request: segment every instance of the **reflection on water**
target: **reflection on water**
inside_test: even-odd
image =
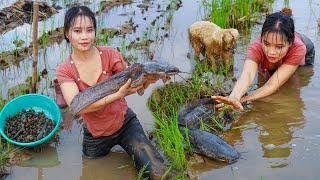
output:
[[[25,160],[22,161],[19,165],[19,166],[26,167],[46,168],[50,167],[54,167],[60,165],[61,161],[60,163],[57,152],[56,147],[49,146],[45,146],[47,147],[43,148],[42,152],[38,153],[32,150],[29,150],[26,152],[29,156],[29,158]]]
[[[137,172],[131,161],[129,156],[123,151],[119,151],[115,152],[111,152],[106,156],[101,158],[95,159],[88,159],[87,157],[83,156],[82,157],[82,175],[80,176],[80,180],[86,180],[91,179],[98,180],[113,179],[111,180],[124,179],[135,179],[137,175]],[[121,174],[121,176],[118,175]]]
[[[303,112],[305,108],[304,102],[301,98],[301,89],[309,84],[310,79],[313,75],[313,66],[307,66],[305,67],[300,67],[288,81],[280,90],[271,96],[262,100],[253,103],[253,107],[250,113],[248,113],[249,118],[255,119],[255,122],[258,126],[259,135],[258,138],[261,143],[264,158],[278,158],[270,161],[270,167],[274,168],[287,166],[289,164],[284,160],[290,156],[292,146],[296,146],[290,141],[295,138],[294,133],[298,130],[304,128],[305,120]],[[261,81],[265,81],[261,76],[258,81],[259,85]]]
[[[8,176],[7,179],[16,179],[19,177],[22,179],[28,179],[35,178],[37,175],[37,179],[40,180],[44,179],[45,169],[57,167],[61,164],[61,160],[60,162],[56,147],[53,147],[48,145],[48,146],[43,147],[41,152],[35,152],[34,150],[30,149],[23,149],[21,152],[20,157],[19,155],[21,161],[13,170],[16,174],[12,176],[12,175]],[[26,171],[19,171],[19,169],[24,170]],[[34,174],[31,177],[30,174]]]

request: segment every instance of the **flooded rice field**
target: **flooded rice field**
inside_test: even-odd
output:
[[[201,179],[320,179],[319,167],[320,151],[319,113],[320,81],[320,31],[318,23],[320,19],[320,0],[295,0],[287,1],[277,0],[272,5],[273,11],[278,11],[287,4],[292,9],[296,30],[308,36],[314,43],[316,50],[315,63],[313,67],[300,67],[286,84],[274,94],[266,98],[250,103],[248,111],[242,114],[232,126],[241,128],[230,130],[223,134],[223,138],[237,149],[241,156],[239,160],[232,164],[205,159],[205,161],[192,166],[188,170],[191,177]],[[121,51],[129,63],[151,60],[166,61],[185,72],[191,72],[196,64],[192,56],[193,51],[189,42],[187,28],[196,21],[202,20],[207,12],[202,5],[202,1],[198,0],[171,1],[161,0],[150,1],[146,0],[123,1],[110,5],[102,5],[97,1],[93,2],[68,0],[62,1],[46,0],[47,3],[58,9],[57,13],[39,22],[39,37],[49,31],[61,28],[63,24],[63,18],[68,6],[77,3],[86,4],[97,13],[98,33],[107,28],[113,28],[115,36],[111,39],[107,39],[100,33],[101,40],[99,44],[107,44]],[[44,147],[42,152],[38,153],[31,150],[24,150],[23,161],[9,168],[10,175],[5,178],[11,180],[34,179],[83,179],[135,179],[137,174],[130,157],[118,146],[114,147],[109,155],[100,159],[90,160],[82,155],[82,128],[81,124],[74,122],[72,132],[60,131],[60,141]],[[25,90],[25,85],[32,73],[32,58],[30,52],[13,60],[5,53],[29,48],[32,40],[31,24],[24,23],[10,29],[3,30],[0,39],[1,66],[0,81],[0,94],[3,99],[9,99]],[[38,92],[54,98],[55,94],[51,83],[54,78],[56,68],[71,52],[70,48],[64,40],[59,40],[59,34],[54,38],[49,38],[39,51],[38,69],[40,78]],[[151,131],[154,125],[154,120],[146,105],[153,89],[164,86],[163,82],[159,81],[149,87],[142,97],[136,94],[126,97],[129,105],[137,114],[146,132]],[[235,53],[235,66],[234,71],[235,77],[239,77],[244,61],[246,50],[250,42],[259,34],[262,25],[258,24],[250,28],[249,34],[241,33]],[[0,4],[0,9],[6,8],[16,1],[12,0],[2,0]],[[165,11],[170,3],[175,3],[175,9]],[[116,35],[119,31],[127,35]],[[183,81],[178,76],[175,81]],[[189,76],[184,73],[185,79]],[[260,82],[258,76],[256,81]]]

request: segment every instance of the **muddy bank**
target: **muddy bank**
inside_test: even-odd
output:
[[[109,1],[104,1],[100,2],[100,12],[105,12],[103,13],[107,12],[114,7],[120,6],[122,5],[126,5],[131,4],[134,2],[131,0],[113,0]]]
[[[0,10],[0,33],[13,29],[18,26],[20,26],[24,24],[25,23],[32,23],[32,21],[33,1],[27,0],[21,0],[19,1],[14,3],[10,6]],[[43,19],[51,17],[52,15],[57,13],[59,9],[62,9],[59,7],[53,7],[49,5],[45,2],[39,2],[39,20],[43,20]]]

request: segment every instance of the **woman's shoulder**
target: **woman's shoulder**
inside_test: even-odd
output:
[[[251,49],[258,50],[262,50],[262,44],[260,35],[256,37],[251,43],[249,47]]]
[[[122,56],[120,52],[116,49],[112,47],[108,46],[97,46],[98,51],[99,50],[103,61],[106,61],[110,63],[112,61],[117,61],[122,60]]]
[[[295,33],[295,38],[293,43],[290,48],[288,53],[292,53],[296,54],[298,53],[304,56],[306,52],[306,47],[302,40],[301,39],[300,35],[296,32]]]
[[[56,69],[56,71],[64,71],[71,68],[71,64],[73,63],[70,56],[66,58],[64,62],[60,63]]]
[[[285,64],[298,65],[302,65],[305,63],[306,47],[305,45],[300,38],[299,34],[295,32],[295,38],[293,43],[289,49],[286,56],[283,59]]]
[[[293,44],[294,47],[300,47],[305,46],[299,34],[300,33],[295,32],[295,38]]]

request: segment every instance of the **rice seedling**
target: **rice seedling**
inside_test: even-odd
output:
[[[108,39],[107,32],[104,32],[103,37],[103,44],[106,44],[104,45],[108,44],[109,45],[108,43]],[[110,41],[109,43],[111,44]]]
[[[143,177],[144,172],[145,173],[148,173],[148,171],[146,171],[146,169],[149,164],[148,162],[147,164],[146,164],[140,169],[136,178],[134,179],[139,180],[146,180],[149,178],[147,177]]]
[[[12,99],[16,97],[24,94],[28,94],[30,92],[31,84],[31,77],[29,81],[29,83],[18,84],[15,86],[8,89],[8,97],[9,99],[13,98]]]
[[[241,129],[247,127],[249,125],[244,125],[240,126],[232,127],[232,130]]]
[[[169,167],[162,176],[161,179],[161,180],[166,179],[166,178],[171,170],[172,170],[172,166],[169,166]]]
[[[156,26],[156,33],[155,31],[156,40],[159,36],[159,32],[160,28],[161,28],[159,23],[157,23]]]
[[[19,56],[19,49],[22,45],[24,42],[24,41],[20,39],[20,35],[18,33],[16,29],[14,34],[13,41],[12,43],[15,45],[15,49],[13,51],[14,56],[17,57]]]
[[[157,106],[156,111],[153,112],[154,118],[155,116],[155,121],[158,126],[159,127],[155,129],[155,132],[159,146],[165,151],[167,156],[171,159],[173,160],[172,165],[174,169],[178,169],[182,170],[186,168],[187,162],[186,155],[185,157],[184,150],[184,146],[185,142],[184,138],[179,129],[178,124],[177,117],[177,113],[176,109],[173,109],[171,103],[165,103],[166,108],[164,109],[168,109],[171,108],[168,113],[164,113],[163,111],[156,102],[154,99],[153,101],[149,101],[149,106]]]
[[[3,98],[2,91],[0,91],[0,110],[3,108],[7,101],[7,100]]]
[[[41,37],[38,41],[41,46],[42,46],[45,50],[48,44],[49,39],[49,35],[46,31],[45,33],[45,29]]]
[[[121,56],[125,56],[126,52],[126,40],[125,36],[122,36],[121,40],[120,41],[120,53],[123,55]]]
[[[103,45],[106,45],[111,46],[112,42],[113,43],[115,35],[115,32],[114,31],[110,31],[110,33],[109,33],[106,31],[104,31],[103,34],[103,40],[102,38]]]
[[[223,61],[219,61],[218,66],[218,72],[217,74],[223,75],[225,76],[229,74],[232,70],[233,66],[232,64],[224,64]]]
[[[268,11],[269,6],[274,0],[269,0],[265,1],[261,0],[255,0],[251,1],[247,0],[204,0],[203,5],[210,13],[210,17],[211,21],[223,28],[231,28],[244,29],[248,30],[250,26],[252,26],[257,20],[257,19],[261,18],[260,12]]]
[[[151,39],[152,31],[153,33],[153,28],[149,27],[151,28],[148,28],[147,33],[147,38],[150,39]]]
[[[89,0],[85,0],[87,1],[83,1],[83,4],[88,5],[92,5],[90,4],[94,3]]]
[[[169,5],[169,9],[172,10],[177,10],[179,6],[177,5],[180,3],[179,0],[171,0]]]

